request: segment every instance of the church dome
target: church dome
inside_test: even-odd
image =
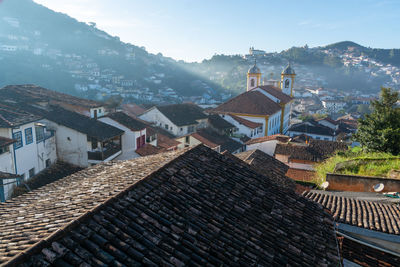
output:
[[[287,67],[283,70],[282,74],[287,75],[295,75],[295,72],[290,65],[290,62]]]
[[[259,74],[261,73],[260,69],[256,66],[256,62],[253,67],[252,67],[248,70],[248,74]]]

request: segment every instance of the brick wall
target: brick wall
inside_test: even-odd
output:
[[[328,190],[343,191],[368,192],[374,192],[373,186],[380,183],[384,183],[384,188],[382,192],[400,192],[400,180],[385,178],[365,176],[346,175],[338,174],[334,174],[328,173],[326,179],[329,183]]]

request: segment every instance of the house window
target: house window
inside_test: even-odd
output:
[[[168,124],[165,124],[165,129],[167,129],[168,131],[169,127]]]
[[[194,126],[188,126],[188,133],[190,133],[194,132]]]
[[[188,143],[189,143],[189,141],[190,137],[188,136],[185,137],[185,142]]]
[[[0,147],[0,154],[6,153],[9,152],[9,146],[4,146],[6,147]]]
[[[49,159],[47,159],[45,163],[46,164],[46,168],[48,168],[51,164],[51,160]]]
[[[32,128],[29,128],[25,129],[25,137],[26,145],[30,144],[34,141],[33,140]]]
[[[40,127],[36,126],[38,127],[35,127],[36,141],[37,142],[43,141],[44,139],[44,128],[39,126]]]
[[[251,79],[251,87],[254,87],[254,79]]]
[[[17,149],[22,147],[23,145],[22,139],[22,135],[21,131],[20,131],[13,133],[13,139],[17,141],[14,144],[14,149]]]
[[[183,131],[183,128],[180,128],[180,131]]]
[[[35,168],[33,168],[29,170],[29,178],[32,178],[35,174]]]

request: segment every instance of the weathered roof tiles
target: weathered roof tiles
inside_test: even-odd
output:
[[[55,194],[48,188],[41,192],[48,196],[40,198],[54,209],[74,211],[65,218],[66,222],[58,226],[53,223],[64,219],[57,216],[49,216],[48,210],[24,209],[19,206],[13,208],[15,217],[10,217],[4,220],[9,227],[9,231],[0,230],[9,237],[17,237],[14,242],[6,242],[7,249],[15,251],[18,247],[30,249],[11,260],[10,264],[60,266],[95,265],[99,266],[146,265],[181,266],[187,265],[200,266],[241,266],[246,265],[277,266],[286,265],[337,266],[339,259],[331,216],[323,210],[321,206],[273,183],[267,176],[263,176],[249,168],[203,146],[198,146],[183,154],[169,154],[173,159],[155,171],[148,172],[147,158],[107,165],[81,172],[82,175],[91,170],[93,174],[79,180],[80,184],[96,184],[95,195],[86,193],[91,189],[75,186],[75,192],[80,191],[78,195],[62,191]],[[23,245],[18,241],[26,240],[26,235],[15,232],[20,225],[33,229],[42,227],[46,229],[64,229],[49,236],[49,232],[41,234],[34,239],[29,238]],[[24,211],[43,222],[27,225],[15,221],[26,221]],[[10,259],[7,251],[1,250],[2,262]],[[42,207],[39,199],[34,199],[31,207]],[[62,193],[67,197],[51,198]],[[115,190],[109,185],[120,183]],[[80,219],[65,226],[80,215]],[[80,202],[74,202],[74,196],[79,198]],[[47,240],[36,244],[42,237]],[[108,186],[103,187],[103,182],[108,182]]]

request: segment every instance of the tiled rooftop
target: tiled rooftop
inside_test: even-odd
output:
[[[3,147],[11,144],[15,142],[15,140],[4,137],[1,137],[0,135],[0,147]]]
[[[367,197],[362,198],[358,197],[350,197],[342,196],[340,192],[329,192],[317,190],[312,190],[312,191],[304,193],[304,196],[314,201],[319,203],[330,210],[335,220],[340,223],[343,223],[368,229],[396,235],[400,235],[400,208],[398,204],[391,204],[383,203],[380,201],[374,201],[376,197],[372,198],[372,201]]]
[[[108,114],[107,113],[107,117],[108,117],[133,131],[137,131],[144,130],[147,126],[146,124],[141,121],[126,114],[122,112],[116,112]]]
[[[257,123],[243,118],[232,114],[229,114],[232,118],[233,119],[239,123],[249,128],[254,129],[262,126],[264,124],[260,123]]]
[[[103,163],[86,169],[30,192],[0,204],[0,228],[0,263],[9,259],[13,256],[36,243],[43,238],[54,232],[119,192],[143,178],[183,152],[165,153],[129,161],[114,163]]]
[[[258,172],[263,175],[267,176],[271,179],[278,184],[282,185],[285,187],[293,189],[295,188],[295,182],[287,177],[286,178],[285,174],[289,168],[286,164],[283,163],[271,156],[259,150],[251,150],[243,152],[233,155],[247,163]]]
[[[285,135],[279,134],[274,134],[276,135],[265,136],[257,138],[252,139],[247,141],[246,144],[249,145],[253,144],[266,142],[269,141],[276,140],[282,142],[288,142],[290,139],[290,137]]]
[[[281,109],[280,105],[270,99],[262,93],[257,91],[252,90],[243,93],[231,99],[212,110],[212,112],[217,113],[224,114],[235,113],[257,115],[261,115],[263,116],[275,114],[275,113],[280,111]]]
[[[4,87],[0,91],[1,95],[5,98],[12,99],[18,102],[34,103],[41,102],[53,102],[54,104],[58,102],[63,103],[80,106],[88,108],[93,108],[102,106],[103,104],[99,102],[91,100],[75,97],[71,95],[65,94],[38,86],[34,85],[12,85]]]
[[[262,176],[253,170],[203,146],[198,146],[185,153],[179,152],[141,158],[125,162],[103,164],[79,173],[73,177],[61,180],[41,191],[31,193],[31,197],[1,205],[2,224],[0,230],[1,235],[0,252],[2,263],[26,247],[30,249],[12,260],[11,264],[29,266],[89,266],[157,265],[170,266],[241,266],[245,265],[270,266],[336,266],[339,261],[335,239],[332,218],[321,206],[298,195],[292,191],[276,185],[266,176]],[[31,246],[42,238],[47,240]]]

